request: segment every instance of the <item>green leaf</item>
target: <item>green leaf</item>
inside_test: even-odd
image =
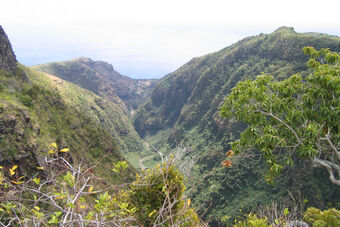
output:
[[[290,213],[288,208],[285,208],[284,211],[284,215],[286,216]]]

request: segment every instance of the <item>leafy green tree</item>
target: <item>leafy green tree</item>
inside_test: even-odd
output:
[[[315,167],[322,167],[327,169],[331,182],[340,186],[340,99],[340,54],[326,49],[316,50],[312,47],[306,47],[302,49],[311,59],[306,63],[311,72],[307,77],[295,74],[281,81],[276,80],[270,75],[264,74],[257,76],[255,80],[247,80],[240,82],[232,90],[221,109],[221,115],[225,118],[233,117],[246,123],[247,127],[241,135],[239,139],[231,143],[233,150],[239,153],[247,149],[255,147],[261,151],[270,168],[266,180],[272,182],[275,176],[279,174],[284,166],[293,165],[294,161],[301,158],[309,159]]]

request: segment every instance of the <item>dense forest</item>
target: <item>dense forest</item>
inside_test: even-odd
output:
[[[270,34],[262,34],[246,38],[217,52],[195,58],[160,80],[137,80],[121,75],[110,64],[85,58],[28,67],[18,63],[7,36],[0,26],[0,225],[5,226],[251,226],[303,226],[307,223],[313,226],[338,226],[340,222],[339,158],[340,132],[340,56],[340,37],[316,33],[296,33],[293,28],[282,27]]]

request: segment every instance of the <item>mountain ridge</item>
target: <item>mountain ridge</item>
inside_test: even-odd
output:
[[[297,33],[292,28],[282,27],[271,33],[248,37],[216,52],[192,59],[174,72],[169,74],[158,82],[151,94],[151,98],[140,107],[134,117],[134,124],[137,132],[153,146],[165,155],[173,154],[178,159],[179,165],[189,176],[189,193],[192,197],[194,204],[200,207],[200,212],[205,214],[206,220],[211,219],[214,227],[220,225],[223,216],[228,215],[233,219],[243,213],[251,212],[260,204],[264,206],[274,200],[289,198],[287,191],[293,192],[293,196],[304,195],[309,201],[309,205],[323,207],[327,202],[338,201],[340,196],[327,178],[321,176],[325,172],[313,169],[308,162],[299,162],[293,169],[304,169],[301,173],[295,174],[288,169],[284,180],[271,188],[262,180],[266,164],[260,161],[256,161],[249,157],[256,157],[260,154],[248,153],[233,161],[233,168],[223,168],[221,163],[230,147],[228,143],[236,139],[244,127],[242,123],[220,118],[219,108],[223,102],[224,98],[239,81],[247,79],[252,79],[263,72],[274,75],[279,80],[298,72],[307,75],[308,71],[305,64],[308,59],[301,51],[304,46],[313,46],[317,49],[328,48],[334,51],[340,51],[340,38],[323,34],[311,33]],[[321,180],[330,187],[326,191],[316,181]],[[310,192],[311,188],[319,193],[316,196]],[[153,161],[149,161],[149,165],[153,165],[157,159],[156,155]],[[205,211],[205,207],[210,207],[210,211]],[[312,179],[306,183],[305,179]]]
[[[90,90],[99,95],[115,102],[121,106],[127,113],[133,114],[140,104],[146,100],[152,88],[157,81],[157,79],[134,79],[120,74],[119,72],[115,71],[112,65],[103,61],[95,61],[90,58],[82,57],[67,61],[55,62],[32,66],[32,68],[52,74]]]
[[[186,101],[194,88],[194,84],[198,82],[202,74],[209,72],[204,72],[208,65],[219,64],[218,67],[222,68],[232,64],[236,61],[241,61],[257,51],[258,45],[266,39],[280,39],[279,46],[275,49],[270,49],[270,46],[262,46],[262,48],[271,50],[271,52],[267,51],[263,51],[255,56],[253,60],[255,63],[259,58],[270,59],[278,59],[284,61],[297,61],[301,64],[295,66],[297,71],[307,68],[303,65],[307,58],[302,54],[301,48],[308,45],[308,41],[304,40],[303,36],[308,36],[313,39],[313,38],[320,39],[320,37],[314,37],[316,33],[312,33],[313,36],[306,35],[305,33],[296,33],[293,28],[281,27],[269,35],[262,34],[255,36],[248,37],[228,47],[224,48],[219,51],[202,56],[198,58],[194,58],[174,72],[164,77],[156,86],[151,95],[151,100],[143,105],[150,105],[151,101],[155,106],[161,105],[160,101],[163,100],[165,106],[178,107],[182,105],[180,104],[169,103],[164,97],[176,99],[177,97],[173,97],[171,92],[166,94],[162,93],[167,84],[176,83],[178,84],[172,86],[173,92],[177,92],[180,93],[179,97],[185,98],[185,101],[181,101],[181,103]],[[301,39],[301,43],[296,47],[294,52],[287,47],[290,34],[294,34]],[[186,70],[192,66],[194,66],[196,71],[191,74],[189,79],[184,77],[179,81],[179,76],[176,74],[188,74],[193,71]],[[167,125],[169,120],[174,118],[168,114],[167,118],[157,124]],[[137,121],[135,125],[138,132],[142,134],[149,131],[147,130],[139,130],[139,125]],[[328,36],[328,40],[339,39],[338,37]],[[252,77],[260,73],[260,70],[256,70],[257,73],[252,73]],[[334,50],[338,45],[332,44]],[[248,44],[252,48],[245,49]],[[223,55],[228,51],[228,56]],[[173,115],[179,116],[179,112]],[[200,83],[204,83],[203,78]],[[138,117],[134,118],[138,121]],[[176,91],[176,86],[179,88]],[[258,42],[252,44],[251,42]],[[269,43],[263,45],[269,45]],[[166,114],[166,111],[162,112]],[[185,86],[180,85],[185,84]]]

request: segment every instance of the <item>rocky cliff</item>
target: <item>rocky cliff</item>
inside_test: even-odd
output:
[[[0,26],[0,70],[6,71],[10,72],[14,74],[17,72],[17,62],[16,57],[12,49],[11,43],[9,42],[8,38],[1,25]]]

